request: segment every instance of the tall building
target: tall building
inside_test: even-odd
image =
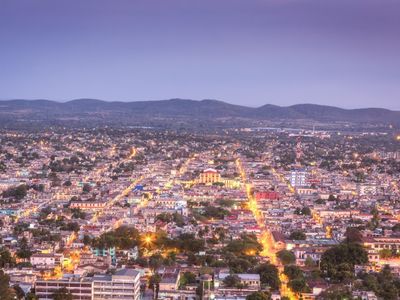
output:
[[[106,300],[110,299],[127,300],[139,300],[140,296],[140,273],[133,269],[122,269],[111,275],[96,275],[93,277],[82,277],[74,275],[66,275],[61,279],[48,280],[40,279],[36,281],[35,288],[36,294],[40,300],[48,300],[53,299],[53,294],[60,289],[65,288],[72,294],[74,300]]]
[[[140,273],[133,269],[122,269],[111,275],[95,275],[93,278],[93,300],[119,299],[120,300],[139,300],[140,296]]]

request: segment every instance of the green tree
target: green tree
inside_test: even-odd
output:
[[[298,277],[300,278],[297,278],[290,280],[288,284],[294,292],[298,293],[309,292],[310,290],[304,278],[302,277]]]
[[[153,269],[154,270],[156,270],[163,265],[163,257],[159,254],[153,254],[149,259],[149,267]]]
[[[19,249],[16,254],[17,254],[18,257],[24,259],[29,259],[32,254],[32,253],[25,237],[24,237],[20,240],[19,245]]]
[[[196,283],[196,275],[194,273],[187,271],[183,273],[180,279],[180,286],[182,287],[188,284],[191,284]]]
[[[354,265],[362,265],[368,263],[368,255],[366,251],[360,244],[350,243],[343,243],[328,249],[325,251],[321,258],[321,270],[324,276],[332,279],[339,282],[344,282],[353,278],[354,270]]]
[[[264,263],[262,264],[257,266],[255,270],[260,276],[260,280],[262,284],[266,284],[270,286],[272,290],[278,290],[280,286],[281,283],[279,277],[279,272],[276,266],[272,264],[268,263]]]
[[[229,275],[224,278],[223,283],[228,287],[238,287],[240,285],[241,281],[239,277],[240,276],[234,275]]]
[[[0,299],[3,300],[14,300],[16,296],[14,289],[9,287],[9,276],[6,274],[5,274],[3,270],[0,270]]]
[[[348,287],[347,286],[339,285],[335,285],[331,287],[330,287],[321,293],[317,298],[317,300],[352,300],[353,298],[352,294]]]
[[[346,242],[351,243],[361,243],[363,237],[359,229],[354,227],[348,227],[346,230],[345,237],[346,235]]]
[[[15,264],[15,260],[12,258],[11,254],[8,249],[4,248],[0,248],[0,268],[3,268],[7,266],[12,266]]]
[[[282,264],[286,265],[295,263],[296,259],[296,258],[293,252],[283,249],[285,250],[282,250],[277,253],[277,257],[279,258],[282,263]]]
[[[300,231],[294,231],[290,234],[289,238],[293,240],[306,240],[306,236],[304,232]]]
[[[377,296],[383,299],[392,300],[398,299],[398,296],[400,292],[400,283],[399,279],[394,277],[389,266],[385,266],[380,273],[373,273],[365,274],[361,275],[363,287],[367,290],[371,290],[375,292]]]
[[[290,279],[294,279],[296,278],[303,277],[303,273],[301,269],[298,266],[294,265],[286,265],[284,268],[284,274]]]
[[[26,294],[25,299],[28,300],[37,300],[39,299],[38,296],[37,297],[34,293],[30,292]]]

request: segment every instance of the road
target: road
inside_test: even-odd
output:
[[[261,233],[258,238],[260,243],[263,247],[263,250],[260,254],[261,256],[269,258],[271,263],[277,266],[279,271],[279,275],[281,282],[280,290],[281,296],[285,296],[290,299],[297,300],[298,298],[296,294],[288,287],[288,279],[284,272],[284,267],[277,258],[277,251],[272,238],[271,233],[268,229],[265,224],[265,220],[263,216],[258,207],[257,202],[252,192],[253,186],[247,179],[246,173],[241,162],[240,158],[237,158],[236,163],[237,168],[242,180],[243,184],[245,188],[248,201],[248,206],[261,230]]]

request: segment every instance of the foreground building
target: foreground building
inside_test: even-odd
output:
[[[36,294],[40,300],[53,299],[53,294],[61,288],[66,288],[73,296],[73,300],[101,300],[105,299],[136,300],[140,299],[140,274],[138,271],[131,269],[122,269],[111,275],[96,275],[93,277],[88,277],[66,276],[58,280],[40,280],[36,281]]]

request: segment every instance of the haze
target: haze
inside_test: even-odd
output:
[[[128,101],[175,98],[200,99],[217,99],[237,104],[259,106],[268,103],[282,105],[301,103],[312,103],[332,105],[348,108],[363,107],[383,107],[400,110],[400,2],[387,0],[337,0],[333,1],[277,0],[203,0],[199,1],[177,0],[148,0],[144,1],[122,0],[39,0],[2,0],[0,11],[0,99],[49,99],[61,101],[86,97],[108,100]]]

